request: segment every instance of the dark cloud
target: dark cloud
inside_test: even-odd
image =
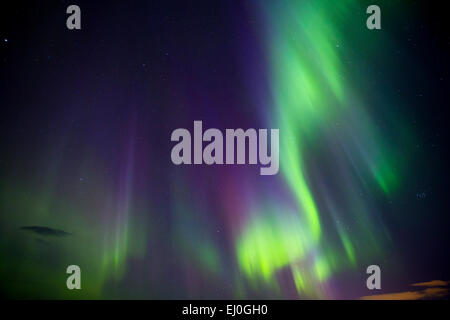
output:
[[[27,231],[43,236],[63,237],[66,236],[71,235],[71,233],[66,232],[62,230],[55,229],[43,226],[24,226],[19,229]]]

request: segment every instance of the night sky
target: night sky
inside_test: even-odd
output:
[[[444,9],[414,1],[85,1],[2,1],[0,8],[0,294],[6,298],[131,299],[357,299],[364,296],[416,290],[412,284],[450,279],[448,173],[449,36]],[[171,161],[171,132],[179,127],[193,131],[193,120],[202,120],[204,128],[280,129],[280,171],[274,176],[261,176],[257,165],[174,165]],[[381,267],[382,290],[372,292],[366,288],[366,268],[373,263]],[[66,289],[66,267],[73,264],[81,267],[82,291]],[[371,4],[380,5],[382,30],[366,29],[366,7]],[[66,29],[66,8],[73,3],[81,7],[81,30]]]

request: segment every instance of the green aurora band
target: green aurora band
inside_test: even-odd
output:
[[[353,81],[365,82],[357,72],[358,63],[345,63],[360,58],[353,52],[352,44],[364,40],[368,33],[353,27],[356,12],[365,13],[365,7],[353,1],[265,1],[262,5],[262,14],[266,33],[263,37],[266,44],[271,88],[269,98],[273,105],[271,126],[280,129],[280,163],[282,174],[291,191],[296,207],[294,211],[279,204],[267,206],[252,215],[245,230],[236,242],[237,255],[241,270],[255,286],[260,280],[266,285],[278,288],[277,273],[289,268],[300,297],[330,298],[334,295],[325,283],[332,275],[349,268],[364,270],[358,263],[381,255],[382,242],[389,237],[387,233],[376,231],[370,205],[356,195],[363,189],[368,192],[375,186],[388,196],[399,186],[400,178],[397,168],[401,156],[388,144],[388,138],[382,136],[362,104]],[[312,182],[325,180],[315,159],[309,155],[313,152],[324,154],[334,160],[342,186],[341,197],[338,201],[351,203],[342,210],[326,192],[326,186],[311,188]],[[324,229],[323,216],[329,216],[334,220],[334,230]],[[333,241],[332,232],[337,233],[340,244]],[[352,220],[353,228],[345,227]],[[363,15],[357,23],[366,21]],[[319,209],[317,198],[323,202]]]

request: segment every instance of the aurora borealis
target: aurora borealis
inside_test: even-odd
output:
[[[212,1],[194,5],[176,1],[164,3],[113,1],[79,1],[83,29],[69,31],[65,27],[67,1],[32,2],[26,10],[17,4],[10,9],[1,32],[2,88],[0,179],[0,293],[7,298],[72,299],[355,299],[372,294],[365,287],[367,265],[376,264],[382,268],[384,293],[399,290],[410,284],[449,278],[448,233],[446,119],[448,78],[447,43],[438,36],[440,22],[429,23],[428,11],[417,4],[407,5],[405,1],[379,1],[383,19],[381,31],[365,28],[367,1]],[[202,165],[178,166],[171,163],[172,130],[191,127],[198,119],[208,128],[279,128],[279,174],[262,176],[254,165]],[[67,265],[81,266],[82,290],[70,291],[65,287]]]

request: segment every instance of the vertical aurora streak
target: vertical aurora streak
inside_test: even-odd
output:
[[[271,204],[272,208],[251,216],[247,227],[237,244],[238,259],[243,272],[252,280],[260,279],[276,286],[276,273],[289,267],[298,292],[301,296],[332,297],[331,292],[324,285],[328,279],[344,269],[355,267],[363,248],[357,248],[356,239],[361,243],[366,239],[370,245],[372,254],[376,255],[384,238],[377,234],[371,217],[374,213],[370,204],[359,199],[354,193],[363,191],[368,181],[374,181],[383,192],[389,193],[398,181],[394,160],[386,156],[391,152],[386,148],[385,137],[378,135],[374,126],[351,82],[345,81],[349,68],[341,62],[349,60],[344,48],[351,48],[351,40],[344,33],[345,24],[351,24],[353,12],[362,9],[350,1],[331,2],[319,1],[276,1],[261,4],[264,28],[267,32],[264,41],[267,52],[271,92],[268,97],[273,106],[270,126],[280,128],[280,148],[281,170],[295,203],[295,212],[290,211],[281,203]],[[336,166],[337,172],[328,171],[329,175],[337,175],[341,190],[339,199],[331,197],[327,182],[333,179],[320,170],[324,163],[323,157],[329,157],[327,165]],[[333,221],[324,231],[324,215]],[[359,222],[351,232],[348,227],[354,220]],[[335,233],[341,244],[335,242],[330,233]],[[318,206],[319,200],[326,205]]]

